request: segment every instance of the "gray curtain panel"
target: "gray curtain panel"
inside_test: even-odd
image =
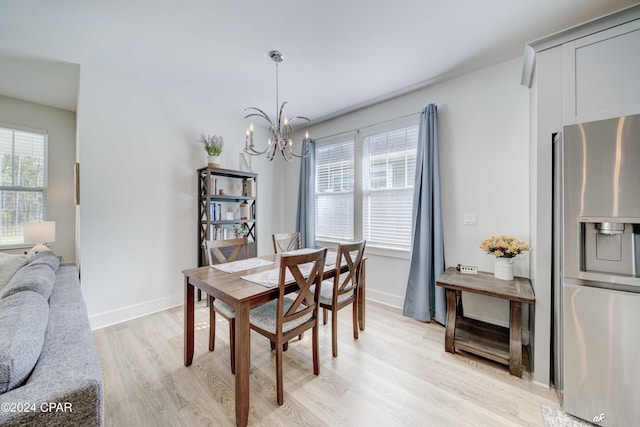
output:
[[[299,188],[296,224],[296,231],[300,232],[301,244],[302,248],[315,248],[315,200],[314,196],[315,188],[315,140],[309,140],[309,156],[300,159],[300,165]]]
[[[437,105],[429,104],[421,113],[417,151],[413,206],[415,215],[412,225],[413,232],[410,269],[403,310],[403,314],[424,322],[434,320],[444,325],[446,316],[445,289],[435,286],[435,281],[444,271],[444,244],[442,224],[437,119]]]

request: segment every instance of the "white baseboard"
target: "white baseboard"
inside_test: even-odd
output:
[[[111,311],[89,316],[89,320],[92,330],[98,329],[140,317],[156,312],[180,305],[184,304],[184,294],[180,293],[172,296],[160,298],[153,300],[125,307]]]
[[[184,295],[181,293],[172,296],[157,299],[125,307],[112,311],[96,314],[89,317],[91,328],[93,330],[102,328],[130,320],[156,312],[184,304]],[[378,291],[366,289],[366,299],[397,308],[402,309],[404,298],[398,296]]]
[[[538,381],[532,379],[532,384],[533,384],[539,387],[549,390],[551,389],[551,387],[549,383],[542,383]]]
[[[399,296],[386,293],[370,289],[366,289],[366,299],[394,307],[402,309],[404,304],[404,297]]]

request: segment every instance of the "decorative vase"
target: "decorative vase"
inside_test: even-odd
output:
[[[512,280],[514,279],[512,259],[508,258],[498,258],[495,263],[494,270],[494,276],[499,279],[504,280]]]
[[[209,167],[221,168],[220,167],[220,157],[222,156],[207,156],[208,166]]]

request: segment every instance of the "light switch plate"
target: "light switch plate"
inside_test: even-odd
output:
[[[464,214],[463,217],[463,224],[466,225],[477,226],[478,224],[478,215],[476,214]]]
[[[461,266],[460,268],[460,272],[463,274],[478,274],[478,268],[474,266]]]

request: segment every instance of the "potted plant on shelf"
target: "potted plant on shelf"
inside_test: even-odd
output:
[[[247,234],[247,230],[245,225],[244,224],[240,224],[238,225],[234,225],[234,228],[233,226],[235,237],[238,238],[245,237]]]
[[[207,158],[209,168],[210,167],[220,168],[220,157],[223,150],[224,142],[223,138],[217,134],[212,136],[201,134],[200,141],[203,145],[208,155]]]
[[[513,266],[512,262],[515,257],[525,251],[530,251],[529,246],[515,237],[503,235],[501,236],[494,236],[481,242],[481,248],[489,254],[494,255],[497,259],[495,264],[494,275],[496,278],[504,280],[513,280],[514,276],[513,271]]]

